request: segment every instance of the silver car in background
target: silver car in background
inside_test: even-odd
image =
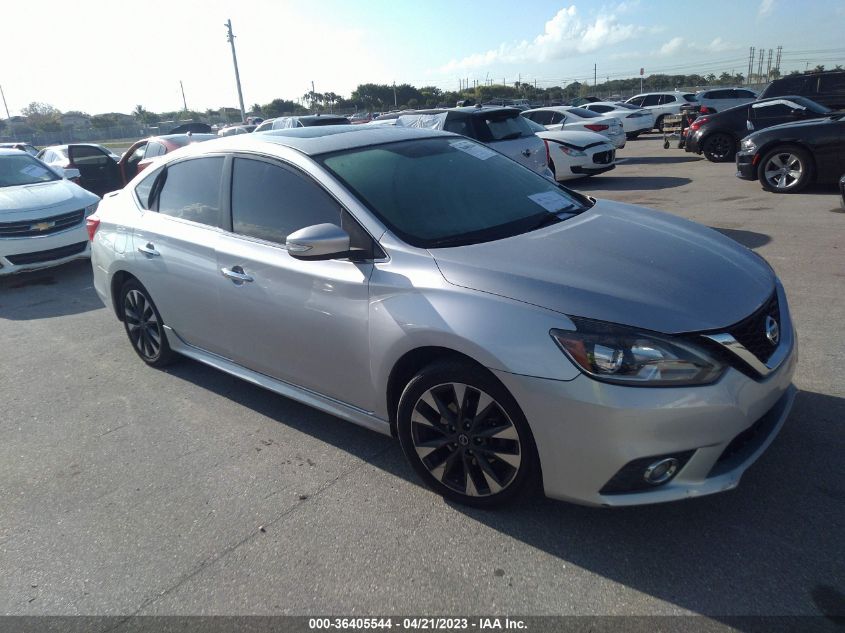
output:
[[[389,126],[333,126],[224,138],[174,151],[103,202],[89,222],[95,290],[123,323],[131,344],[144,363],[159,368],[179,353],[373,430],[396,436],[413,468],[436,492],[463,503],[491,506],[528,493],[537,479],[549,497],[594,505],[617,506],[669,501],[728,490],[772,441],[788,416],[794,396],[795,337],[784,290],[765,260],[713,230],[667,214],[579,195],[468,139],[440,131]]]

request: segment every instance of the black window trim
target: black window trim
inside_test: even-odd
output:
[[[315,185],[331,198],[339,206],[341,222],[344,215],[357,225],[363,234],[369,238],[373,249],[368,256],[360,259],[340,258],[330,261],[344,261],[354,264],[364,262],[379,262],[388,260],[388,256],[374,237],[337,196],[310,174],[292,162],[278,157],[256,152],[241,150],[228,154],[229,162],[224,167],[225,172],[224,179],[227,183],[228,191],[224,204],[220,206],[225,208],[225,215],[221,224],[221,230],[228,235],[282,250],[287,251],[285,244],[235,232],[233,228],[232,201],[233,193],[233,176],[235,159],[256,160],[289,170]]]

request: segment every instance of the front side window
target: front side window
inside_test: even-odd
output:
[[[28,154],[22,152],[15,155],[6,155],[0,156],[0,187],[35,184],[51,181],[60,180],[59,176],[43,163]]]
[[[399,237],[411,245],[426,248],[454,246],[500,239],[537,229],[546,224],[560,221],[591,206],[589,200],[558,186],[552,181],[469,139],[429,138],[348,150],[327,155],[317,159]]]
[[[839,74],[821,75],[819,82],[819,93],[845,93],[845,73],[837,73]]]
[[[144,156],[145,159],[148,159],[160,156],[166,153],[166,148],[162,144],[152,141],[147,144]]]
[[[525,115],[533,121],[539,124],[543,125],[547,125],[551,124],[553,112],[549,111],[535,111],[537,112],[532,112]]]
[[[341,206],[320,187],[307,177],[285,167],[264,161],[235,158],[232,185],[232,226],[235,233],[258,238],[284,245],[288,235],[307,226],[329,223],[341,226]]]
[[[99,167],[107,164],[113,159],[96,146],[82,145],[78,145],[69,147],[69,154],[74,164],[78,167]]]
[[[534,132],[529,127],[522,116],[517,113],[505,112],[503,113],[492,113],[485,116],[479,116],[475,117],[478,124],[479,132],[479,140],[486,142],[491,142],[515,139],[525,137],[533,136]]]
[[[660,102],[660,95],[647,95],[643,100],[642,105],[645,107],[658,105]]]
[[[628,100],[627,103],[631,105],[639,107],[640,106],[645,105],[644,103],[645,97],[643,96],[637,96]]]
[[[144,177],[135,187],[135,194],[138,201],[142,208],[146,210],[149,210],[154,201],[151,198],[155,182],[161,171],[155,171]]]
[[[203,157],[170,164],[163,175],[164,180],[157,195],[156,210],[163,214],[212,226],[218,226],[220,221],[220,194],[224,157]]]
[[[584,108],[576,107],[570,107],[567,111],[572,114],[578,117],[583,118],[598,118],[602,115],[600,115]]]

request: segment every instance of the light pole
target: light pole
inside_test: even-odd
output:
[[[234,35],[232,29],[232,24],[230,18],[225,25],[227,28],[227,40],[231,46],[237,88],[241,115],[241,122],[245,122],[245,112],[238,67],[234,41]]]

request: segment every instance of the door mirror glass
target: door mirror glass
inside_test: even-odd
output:
[[[334,224],[324,223],[303,228],[288,235],[286,241],[286,247],[289,254],[296,259],[305,260],[325,260],[348,257],[350,249],[350,238],[347,232]]]

